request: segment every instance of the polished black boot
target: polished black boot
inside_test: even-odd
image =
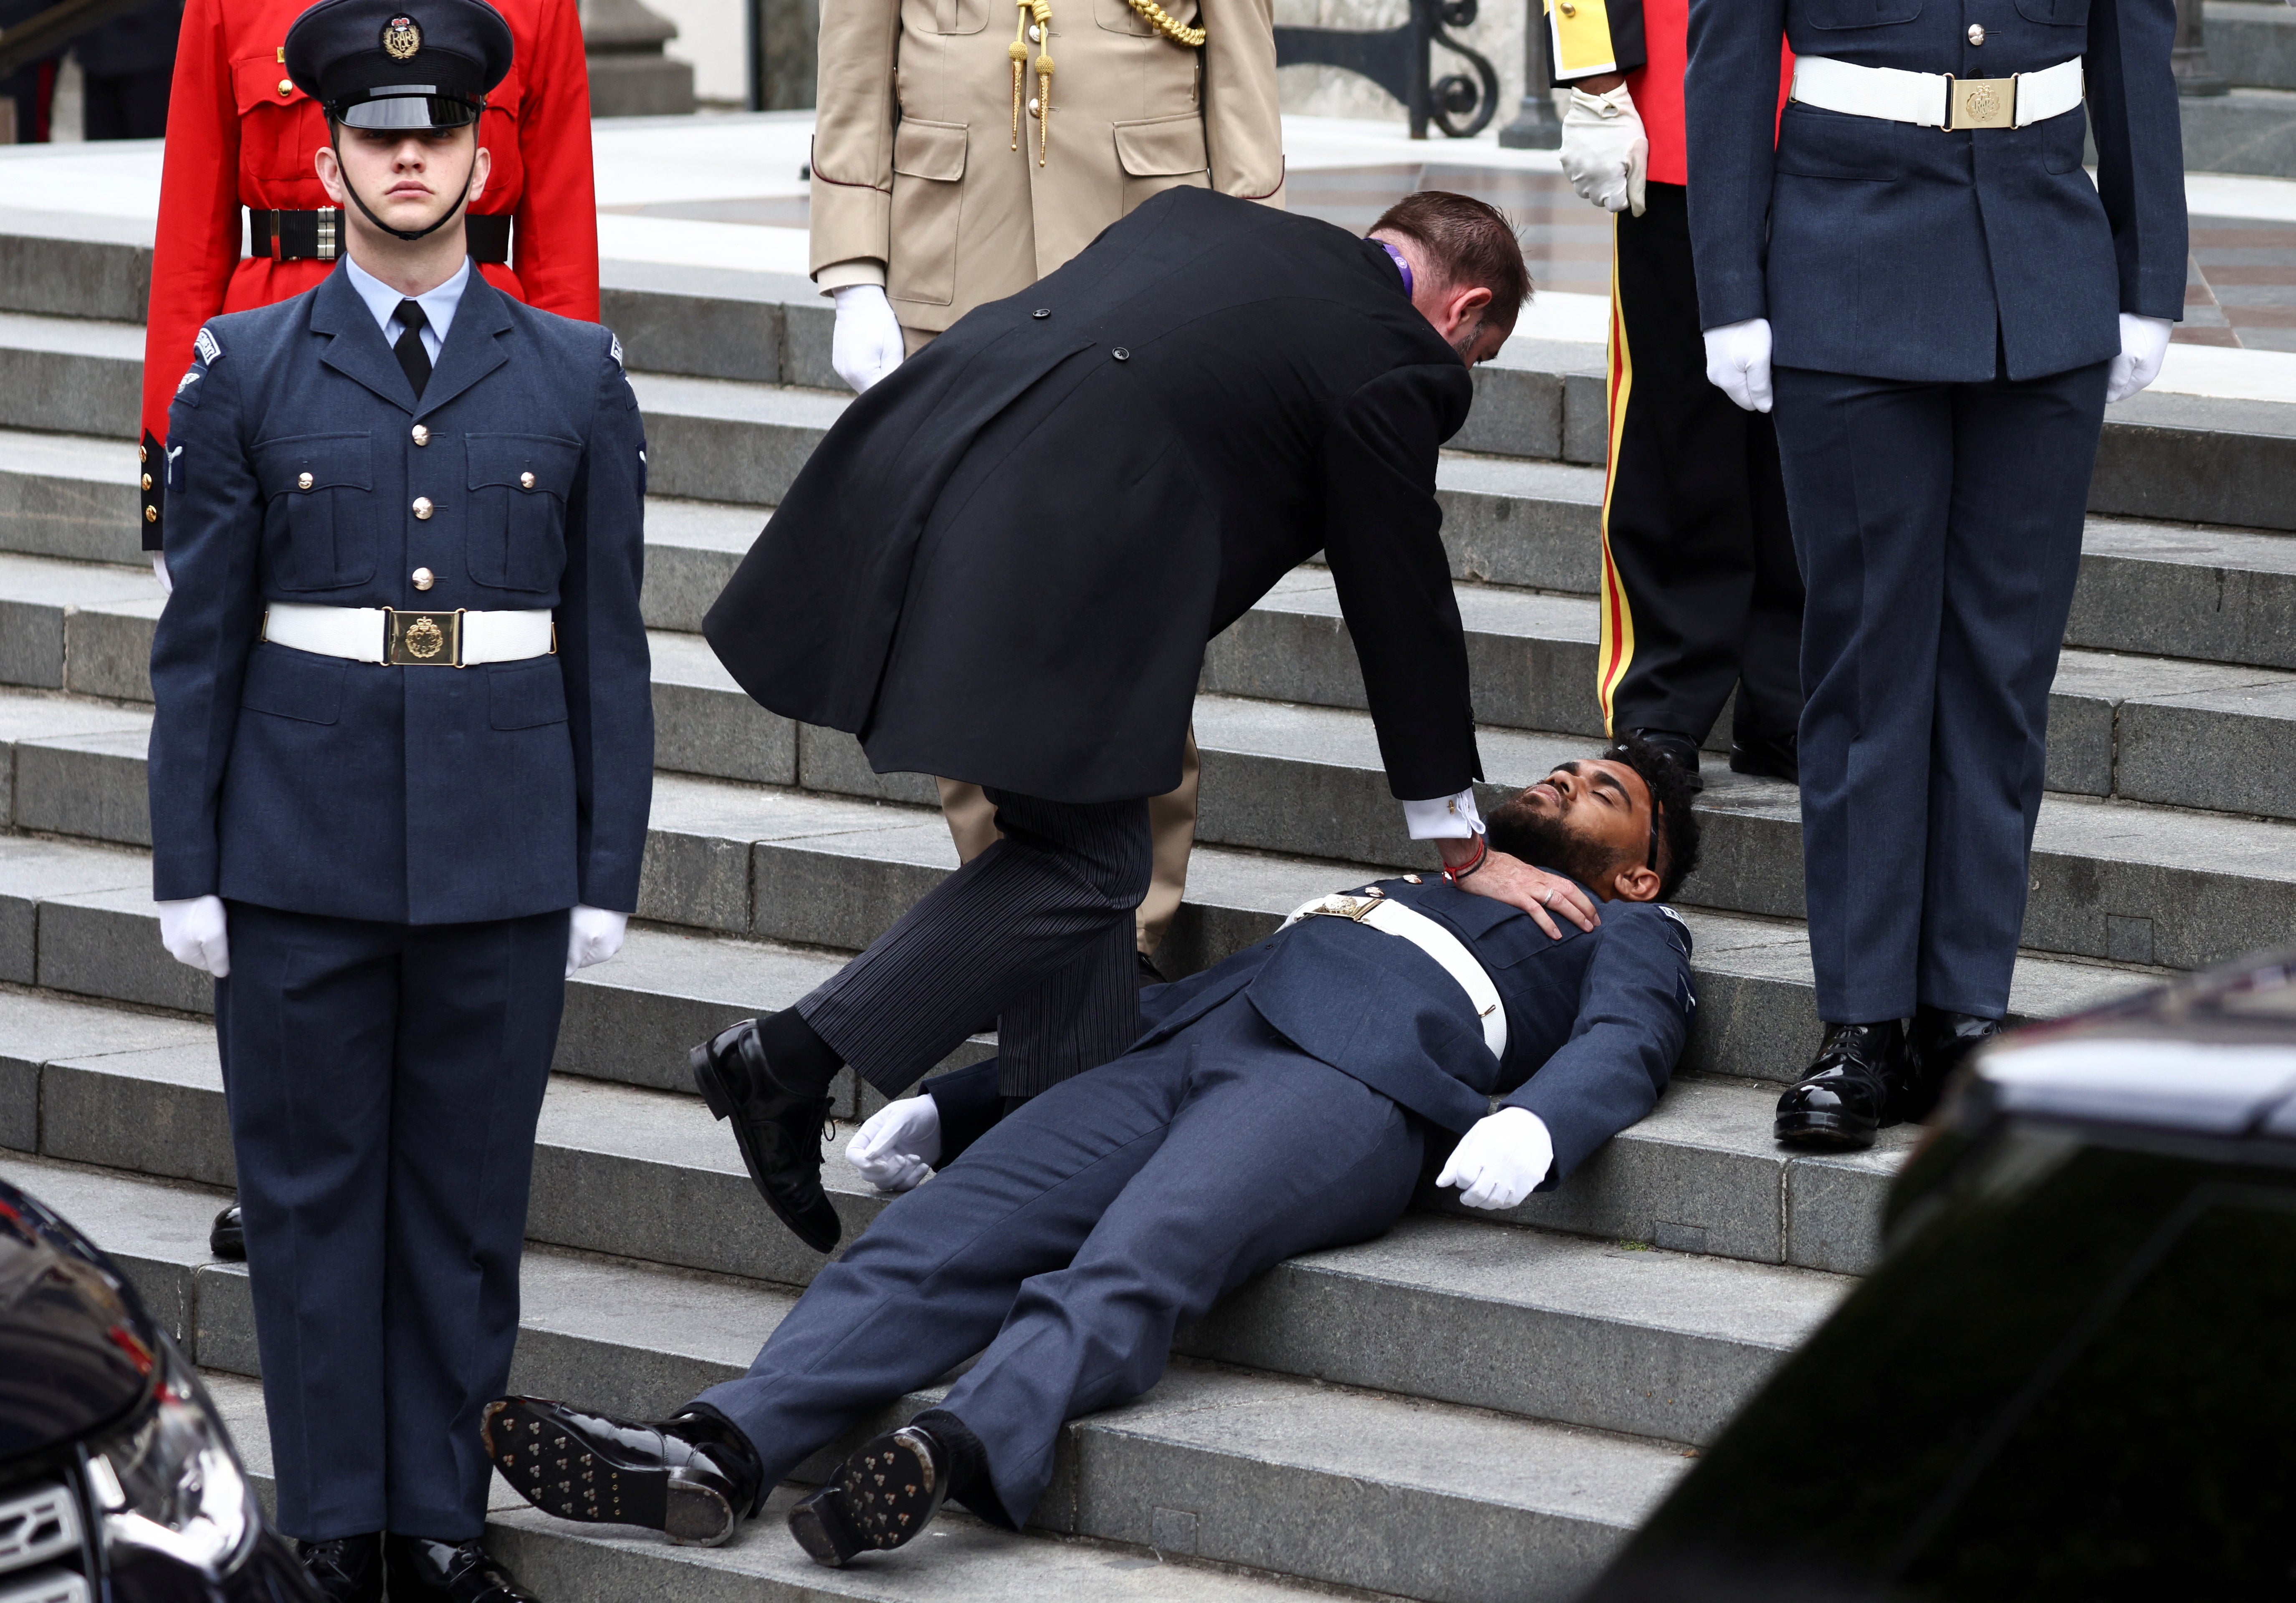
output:
[[[453,1542],[391,1533],[384,1539],[388,1581],[388,1603],[537,1603],[484,1548],[479,1539]]]
[[[1892,1120],[1892,1109],[1905,1069],[1905,1036],[1900,1020],[1876,1023],[1827,1024],[1822,1048],[1803,1078],[1780,1097],[1774,1128],[1775,1139],[1791,1145],[1826,1150],[1857,1150],[1870,1147],[1880,1126]]]
[[[808,1554],[824,1566],[840,1568],[861,1552],[898,1549],[920,1534],[949,1496],[985,1481],[985,1458],[979,1440],[953,1413],[930,1409],[899,1429],[872,1440],[846,1460],[824,1486],[792,1507],[787,1520],[792,1534]]]
[[[312,1542],[297,1541],[296,1552],[318,1594],[329,1603],[383,1603],[382,1535],[372,1533]]]
[[[1977,1048],[2003,1032],[2002,1020],[1930,1007],[1926,1004],[1916,1008],[1908,1039],[1906,1066],[1890,1122],[1922,1122],[1930,1115],[1951,1075]]]
[[[1636,728],[1631,732],[1656,749],[1683,772],[1693,793],[1702,790],[1703,781],[1700,773],[1700,749],[1697,742],[1679,732],[1652,728]]]
[[[1779,737],[1734,741],[1727,765],[1734,773],[1772,777],[1799,785],[1797,736],[1791,734]]]
[[[242,1210],[240,1204],[234,1203],[217,1213],[211,1228],[209,1244],[211,1253],[216,1258],[242,1262],[246,1256]]]
[[[661,1531],[682,1545],[717,1545],[726,1541],[758,1501],[763,1471],[751,1443],[727,1421],[712,1412],[690,1411],[663,1422],[629,1421],[543,1399],[510,1397],[488,1405],[482,1418],[483,1448],[512,1488],[545,1513],[568,1520],[633,1525]]]
[[[775,1213],[808,1245],[824,1254],[835,1248],[841,1225],[821,1185],[821,1144],[831,1106],[827,1089],[840,1063],[792,1009],[764,1018],[740,1021],[689,1052],[694,1081],[715,1118],[730,1122],[751,1182]]]

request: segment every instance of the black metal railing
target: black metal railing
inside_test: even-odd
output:
[[[1275,30],[1278,65],[1324,64],[1359,74],[1376,84],[1406,106],[1412,138],[1426,138],[1430,123],[1452,138],[1472,137],[1489,124],[1498,105],[1498,78],[1491,61],[1447,31],[1471,26],[1478,14],[1478,0],[1411,0],[1410,17],[1398,26],[1382,31],[1279,26]],[[1432,47],[1438,45],[1464,59],[1463,68],[1437,79],[1432,77]]]

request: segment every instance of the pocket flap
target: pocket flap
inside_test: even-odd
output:
[[[547,436],[502,434],[470,434],[466,438],[469,489],[500,486],[567,498],[580,460],[582,447],[578,441]]]
[[[339,719],[345,677],[351,664],[345,661],[293,650],[283,645],[260,641],[250,654],[243,679],[241,702],[243,708],[316,724],[332,725]]]
[[[937,181],[952,182],[962,179],[965,169],[968,125],[931,122],[906,117],[897,128],[892,168],[896,174]]]
[[[286,67],[276,60],[275,53],[266,53],[234,62],[231,67],[236,111],[242,117],[258,105],[293,106],[308,98],[288,78]],[[281,93],[283,84],[287,92]]]
[[[1125,172],[1137,177],[1180,176],[1209,170],[1205,132],[1201,116],[1191,113],[1177,117],[1112,125],[1117,152]]]
[[[266,497],[336,488],[373,489],[371,436],[364,432],[296,437],[258,442],[254,448],[258,480]]]
[[[569,717],[560,660],[554,655],[533,662],[488,666],[490,725],[495,730],[508,731],[564,722]]]

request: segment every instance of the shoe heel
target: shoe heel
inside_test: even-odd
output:
[[[867,1546],[845,1515],[840,1489],[832,1484],[808,1496],[792,1508],[786,1519],[791,1534],[808,1556],[827,1567],[840,1568]]]
[[[674,1484],[668,1489],[662,1529],[675,1545],[714,1547],[728,1541],[739,1524],[739,1517],[722,1496],[705,1487]]]
[[[689,1064],[693,1079],[714,1119],[722,1122],[729,1117],[730,1105],[711,1058],[709,1041],[689,1048]]]

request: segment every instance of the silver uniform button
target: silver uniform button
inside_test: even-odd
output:
[[[1042,36],[1040,26],[1032,22],[1027,29],[1028,38],[1031,44],[1041,43]]]
[[[426,567],[417,567],[411,575],[412,581],[418,591],[429,591],[435,582],[435,576],[432,571]]]
[[[427,446],[430,439],[430,432],[426,425],[417,423],[411,429],[411,437],[414,444],[419,448]]]
[[[427,521],[431,517],[434,510],[434,505],[428,497],[416,497],[412,505],[413,514],[418,521]]]
[[[1972,46],[1982,46],[1986,41],[1986,31],[1982,26],[1978,24],[1971,24],[1967,30],[1966,37],[1969,44]]]
[[[1027,103],[1027,110],[1032,117],[1040,116],[1040,103],[1037,97],[1030,96]]]
[[[307,471],[299,475],[297,482],[297,489],[304,490],[308,490],[314,487],[314,475]]]
[[[1112,350],[1113,358],[1117,361],[1121,362],[1128,361],[1131,354],[1127,348],[1116,347]]]
[[[521,473],[520,479],[520,484],[522,489],[530,490],[535,488],[537,481],[534,473],[530,471]]]

